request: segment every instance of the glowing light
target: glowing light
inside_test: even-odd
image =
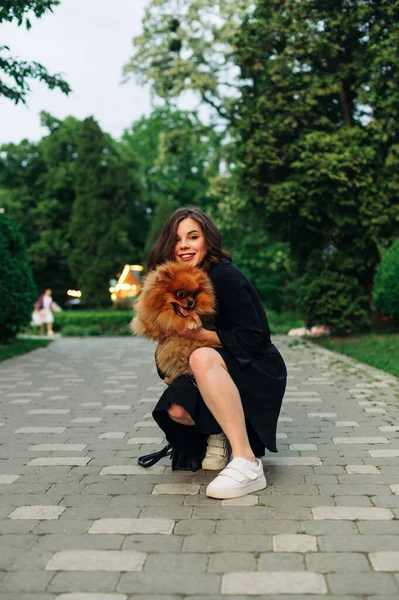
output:
[[[79,298],[82,296],[82,292],[79,290],[71,290],[71,289],[67,291],[67,295],[72,297]]]
[[[117,294],[116,293],[112,293],[111,296],[111,298],[114,302],[117,298]]]

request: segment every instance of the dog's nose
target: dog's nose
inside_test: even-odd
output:
[[[192,308],[194,305],[194,300],[190,299],[187,302],[187,308]]]

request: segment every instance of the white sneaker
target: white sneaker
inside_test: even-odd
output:
[[[267,484],[261,461],[257,458],[255,468],[249,467],[246,459],[237,457],[232,459],[225,469],[209,484],[206,490],[206,495],[211,498],[226,499],[236,498],[266,488]]]
[[[224,433],[210,435],[208,438],[206,454],[202,462],[202,469],[207,470],[221,470],[225,468],[228,463],[230,455],[230,447],[227,439]]]

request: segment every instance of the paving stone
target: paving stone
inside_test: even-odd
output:
[[[88,532],[93,534],[102,533],[143,534],[171,534],[174,526],[174,521],[170,519],[152,519],[140,518],[138,519],[118,518],[112,519],[100,519],[94,522]]]
[[[56,506],[46,505],[44,506],[38,505],[36,506],[22,506],[15,509],[10,513],[9,518],[12,519],[40,519],[38,520],[47,519],[58,519],[61,514],[65,511],[65,507],[60,506]]]
[[[118,585],[118,590],[125,592],[130,592],[135,589],[144,595],[164,594],[162,595],[172,594],[187,595],[191,597],[195,591],[200,591],[203,595],[212,597],[220,591],[220,575],[212,573],[196,573],[184,574],[177,572],[170,572],[168,573],[163,573],[161,577],[156,577],[151,573],[130,573],[122,575]]]
[[[193,495],[198,494],[200,489],[200,485],[192,484],[156,484],[152,492],[153,495],[178,494],[189,495]]]
[[[67,451],[65,452],[74,451],[82,451],[88,446],[85,444],[36,444],[28,447],[28,451]]]
[[[248,496],[244,496],[237,498],[222,500],[221,502],[221,506],[254,506],[258,504],[259,500],[260,499],[256,496],[252,495],[246,495]]]
[[[333,438],[334,444],[342,444],[340,445],[347,444],[382,444],[389,443],[389,439],[382,437],[349,437],[345,438]]]
[[[292,444],[288,446],[290,450],[299,451],[317,451],[318,447],[316,445],[312,444]]]
[[[134,438],[130,438],[127,442],[127,444],[161,444],[164,440],[164,438],[160,437],[136,437],[138,438],[132,437]]]
[[[28,413],[25,414],[49,415],[59,415],[68,414],[70,413],[70,409],[33,409],[26,412]]]
[[[219,553],[214,553],[210,555],[208,570],[209,572],[218,573],[224,573],[236,570],[236,569],[248,571],[256,571],[257,562],[254,553],[232,552],[221,552]]]
[[[83,466],[87,465],[90,460],[90,457],[45,457],[39,458],[32,459],[28,462],[28,466],[54,466],[58,465],[63,466]]]
[[[105,467],[100,471],[100,475],[150,475],[159,474],[164,473],[165,467],[154,466],[150,469],[146,469],[139,466],[127,465],[114,465],[116,466]]]
[[[285,553],[266,552],[268,553],[260,553],[258,560],[257,570],[262,571],[297,571],[306,570],[306,567],[304,559],[305,554],[291,552]],[[232,572],[232,569],[227,570]]]
[[[328,552],[310,553],[305,556],[307,568],[311,571],[326,573],[339,572],[352,572],[356,573],[370,570],[370,567],[366,557],[360,553],[341,551],[343,552]]]
[[[352,520],[388,520],[393,518],[393,515],[391,511],[387,509],[382,508],[348,507],[341,507],[320,506],[312,508],[313,518],[318,519],[343,520],[347,519]]]
[[[99,439],[123,439],[126,434],[126,432],[106,432],[102,434],[100,434]]]
[[[383,457],[390,458],[394,458],[399,457],[399,449],[388,449],[386,450],[369,450],[368,452],[371,457],[380,458],[385,458]]]
[[[1,580],[1,598],[3,598],[3,592],[12,592],[16,593],[21,592],[41,592],[45,590],[52,577],[52,574],[41,571],[24,571],[20,570],[17,572],[6,573],[5,575]]]
[[[337,421],[333,423],[337,427],[358,427],[359,425],[359,423],[355,421]]]
[[[337,414],[333,412],[311,412],[307,414],[308,418],[337,418]]]
[[[295,594],[327,594],[327,589],[324,577],[320,574],[301,571],[295,572],[264,572],[248,573],[244,572],[228,573],[222,576],[222,594],[230,595],[232,594],[263,595],[291,593],[295,590]]]
[[[100,423],[103,419],[99,417],[79,417],[71,420],[71,424],[78,424],[82,423],[83,424],[88,423],[86,424],[93,423]]]
[[[190,573],[201,573],[206,572],[208,563],[208,556],[204,554],[159,553],[149,555],[145,563],[144,572],[147,571],[151,573],[158,573],[161,578],[164,572]]]
[[[397,592],[397,587],[394,579],[390,574],[376,573],[362,573],[359,578],[359,574],[341,573],[327,574],[327,580],[330,590],[335,594],[345,594],[350,593],[368,595],[376,593],[382,594],[393,593]]]
[[[399,572],[399,552],[391,551],[386,552],[371,552],[369,555],[369,559],[375,571],[388,571]]]
[[[119,572],[95,572],[74,571],[70,572],[60,572],[53,574],[53,578],[48,586],[48,591],[55,593],[75,592],[80,593],[98,593],[100,592],[115,593],[116,587],[121,575]]]
[[[35,427],[31,426],[33,427],[26,427],[20,428],[15,430],[14,433],[19,434],[42,434],[51,433],[58,434],[62,433],[67,429],[64,427]]]
[[[140,571],[142,568],[146,558],[146,554],[134,551],[98,551],[92,550],[88,551],[80,550],[68,550],[58,552],[50,559],[45,568],[46,570],[59,571]]]
[[[124,594],[115,593],[117,594],[99,593],[67,593],[65,594],[57,595],[56,600],[127,600],[127,596]]]
[[[375,466],[371,465],[348,465],[345,467],[348,474],[378,474],[381,472]]]
[[[10,484],[17,480],[20,476],[21,475],[13,474],[10,474],[6,475],[0,475],[0,484]]]
[[[317,544],[316,537],[311,535],[301,534],[294,535],[288,534],[273,535],[273,550],[276,552],[317,552]]]

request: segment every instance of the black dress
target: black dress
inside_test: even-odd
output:
[[[215,329],[223,347],[216,349],[224,360],[230,375],[238,388],[242,401],[249,441],[255,456],[263,456],[266,448],[272,452],[277,452],[276,441],[277,422],[285,389],[287,372],[283,359],[275,346],[270,342],[270,331],[266,315],[260,299],[255,289],[241,271],[228,260],[214,265],[209,274],[216,294],[217,306],[217,315],[215,321]],[[154,419],[165,433],[167,441],[180,452],[192,458],[201,458],[204,454],[208,435],[221,432],[221,428],[205,404],[193,378],[189,376],[180,376],[171,383],[160,398],[153,412]],[[192,426],[178,424],[169,417],[167,410],[172,403],[176,403],[186,409],[196,424]]]

